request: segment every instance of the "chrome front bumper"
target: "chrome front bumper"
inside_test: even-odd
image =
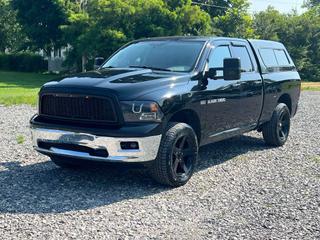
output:
[[[157,155],[161,139],[161,135],[148,137],[132,138],[118,138],[102,136],[97,136],[85,133],[81,133],[58,130],[39,128],[31,128],[34,149],[43,154],[51,156],[62,156],[94,161],[111,162],[131,162],[135,163],[142,162],[147,162],[155,159]],[[108,153],[108,157],[101,157],[93,156],[86,152],[76,151],[53,147],[49,149],[39,148],[39,141],[62,144],[70,144],[88,147],[92,149],[105,149]],[[139,150],[122,150],[120,144],[122,142],[138,142],[139,146]]]

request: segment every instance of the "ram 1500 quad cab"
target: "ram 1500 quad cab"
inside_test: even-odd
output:
[[[160,183],[176,187],[183,185],[191,178],[196,166],[199,146],[233,137],[254,130],[262,132],[266,143],[273,146],[282,146],[287,141],[290,128],[290,120],[296,113],[300,96],[301,80],[294,64],[283,44],[269,41],[203,37],[169,37],[139,40],[129,43],[116,52],[95,71],[70,76],[45,84],[41,89],[39,95],[39,112],[31,120],[31,125],[34,147],[37,151],[50,157],[54,163],[62,167],[75,167],[91,161],[142,163],[149,168],[152,176]]]

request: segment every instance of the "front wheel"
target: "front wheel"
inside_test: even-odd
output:
[[[178,187],[183,185],[187,183],[193,174],[196,165],[198,153],[198,144],[197,137],[192,127],[184,123],[170,123],[167,131],[163,137],[161,143],[159,151],[156,160],[151,163],[150,170],[152,177],[158,182],[162,184],[174,187]]]
[[[288,138],[290,130],[290,126],[291,122],[290,117],[290,112],[286,104],[282,103],[278,104],[273,113],[272,119],[266,124],[263,127],[262,131],[265,142],[269,145],[279,147],[279,146],[283,146],[286,142]]]

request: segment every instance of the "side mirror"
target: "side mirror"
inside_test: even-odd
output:
[[[224,63],[223,72],[224,80],[239,80],[241,77],[241,62],[239,58],[226,58],[225,60],[224,58]]]
[[[239,58],[226,58],[225,60],[224,58],[224,63],[222,68],[211,68],[205,73],[205,77],[206,79],[208,78],[216,80],[218,79],[231,80],[239,80],[241,77],[241,62]],[[223,74],[219,75],[217,75],[218,70],[219,72],[223,72]]]
[[[104,58],[102,57],[96,57],[94,60],[94,70],[98,69],[104,62]]]

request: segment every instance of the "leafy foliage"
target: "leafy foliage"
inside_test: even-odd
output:
[[[272,7],[269,7],[266,11],[262,12],[259,13],[254,16],[254,25],[255,33],[262,39],[266,39],[270,40],[279,41],[280,39],[279,33],[285,28],[286,22],[286,16],[281,14],[276,10]]]
[[[23,44],[25,40],[25,36],[23,35],[21,31],[21,27],[18,23],[16,19],[16,13],[11,7],[8,0],[0,0],[0,52],[4,52],[6,48],[11,50],[12,51],[20,50],[19,49]]]
[[[41,56],[31,53],[25,52],[21,52],[23,53],[2,54],[0,54],[0,70],[14,71],[29,72],[37,72],[46,71],[48,66],[48,62],[44,60]]]
[[[65,23],[66,18],[65,13],[58,0],[12,0],[12,5],[15,10],[17,10],[17,19],[23,28],[23,32],[28,36],[31,45],[36,49],[41,49],[45,50],[49,52],[53,46],[60,45],[62,37],[62,32],[60,26]]]
[[[307,0],[306,2],[306,6],[310,8],[317,6],[319,6],[320,4],[320,0]]]
[[[207,12],[213,18],[217,16],[225,15],[228,9],[232,7],[234,7],[233,4],[234,1],[232,0],[194,0],[193,2],[199,5],[203,11]]]
[[[304,79],[309,80],[320,80],[320,0],[308,0],[304,3],[308,10],[303,14],[299,15],[295,12],[288,14],[283,14],[270,7],[265,11],[256,14],[252,17],[248,12],[249,4],[248,0],[112,0],[0,0],[0,53],[6,49],[12,52],[23,49],[32,50],[42,49],[48,52],[54,47],[70,45],[66,64],[70,66],[77,66],[78,70],[85,69],[87,63],[97,56],[107,57],[118,48],[127,42],[136,39],[151,37],[177,35],[217,35],[231,37],[258,38],[283,42],[287,47]]]
[[[63,27],[66,37],[66,41],[72,45],[72,49],[69,54],[68,63],[73,64],[75,59],[78,64],[81,57],[93,57],[98,55],[106,57],[126,42],[136,39],[151,37],[177,35],[203,35],[211,33],[211,20],[208,14],[203,11],[197,6],[192,6],[190,1],[175,1],[151,0],[147,1],[141,0],[130,0],[126,1],[116,0],[92,0],[88,5],[83,8],[73,7],[69,15],[69,23]],[[74,2],[74,6],[80,3]]]
[[[289,14],[282,14],[273,8],[269,7],[266,11],[256,14],[254,18],[254,25],[255,31],[260,38],[274,40],[282,42],[286,45],[300,72],[303,79],[313,81],[319,81],[320,77],[320,68],[319,64],[320,54],[320,8],[316,6],[300,16],[295,13]]]
[[[216,28],[221,30],[220,35],[231,37],[252,38],[256,37],[254,31],[252,17],[248,13],[249,4],[247,0],[231,0],[230,3],[231,7],[227,9],[224,15],[219,15],[221,16],[214,17],[214,21]]]

